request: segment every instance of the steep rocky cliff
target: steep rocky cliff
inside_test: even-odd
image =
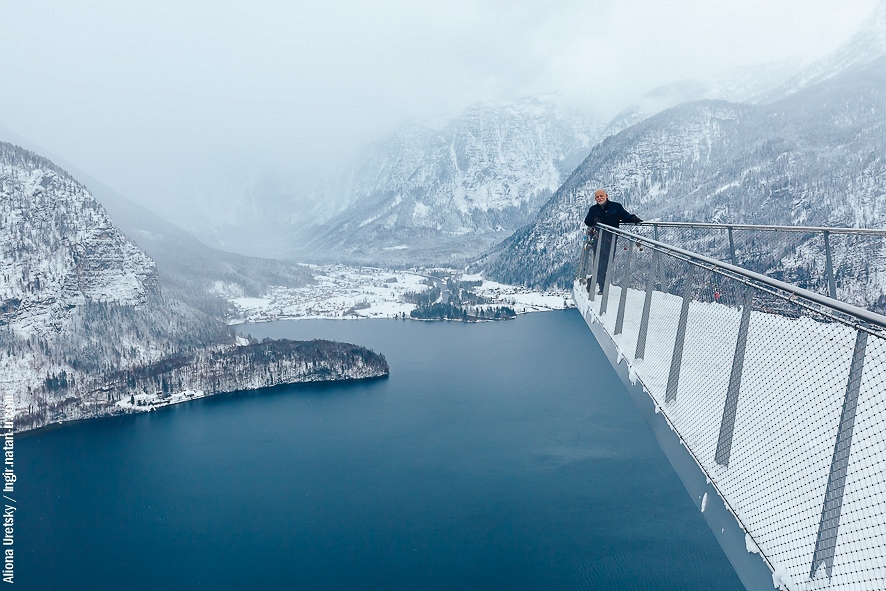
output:
[[[63,171],[32,153],[9,144],[0,143],[0,281],[0,307],[4,309],[3,322],[18,334],[36,328],[41,331],[61,328],[70,316],[72,310],[88,301],[128,305],[144,303],[149,295],[157,292],[157,268],[153,261],[120,233],[85,188]]]

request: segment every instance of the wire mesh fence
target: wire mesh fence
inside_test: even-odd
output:
[[[671,222],[646,224],[636,227],[637,234],[737,265],[836,299],[886,314],[886,231],[811,228],[803,229],[786,227],[697,224]]]
[[[748,547],[759,551],[786,589],[886,589],[886,330],[865,318],[790,291],[652,241],[638,233],[600,231],[599,241],[584,245],[575,286],[576,304],[601,322],[630,366],[631,380],[638,379],[700,465],[749,536]],[[683,234],[681,248],[703,244]],[[602,274],[600,261],[608,255],[609,261]]]

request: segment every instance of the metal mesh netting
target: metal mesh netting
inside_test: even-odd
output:
[[[735,227],[731,232],[729,228],[687,224],[659,225],[653,223],[636,227],[633,231],[640,235],[676,245],[691,251],[743,267],[824,295],[831,294],[829,281],[833,282],[833,298],[882,313],[886,312],[886,233],[870,234],[859,234],[850,229],[831,229],[826,235],[822,230],[796,231],[789,229]],[[831,260],[828,272],[828,251]]]
[[[611,260],[602,278],[593,256],[604,249],[596,246],[582,253],[575,292],[577,305],[603,325],[630,366],[631,380],[639,380],[693,455],[770,566],[778,572],[785,589],[886,589],[886,393],[886,342],[880,328],[864,324],[846,314],[664,248],[653,247],[624,234],[611,243]],[[602,280],[602,293],[598,293],[596,278]]]

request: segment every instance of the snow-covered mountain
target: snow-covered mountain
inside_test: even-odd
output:
[[[882,1],[851,38],[836,51],[822,59],[805,65],[797,59],[734,68],[719,75],[697,79],[683,80],[658,87],[648,92],[619,113],[607,126],[602,135],[609,137],[658,113],[688,102],[703,100],[720,100],[737,103],[754,104],[774,102],[807,87],[836,75],[852,66],[869,62],[886,53],[886,0]]]
[[[790,61],[784,61],[736,68],[717,76],[698,79],[684,80],[658,87],[646,93],[632,104],[620,112],[606,127],[603,133],[604,138],[612,136],[623,130],[667,109],[689,102],[703,100],[720,100],[738,103],[756,103],[771,95],[775,89],[783,86],[785,82],[802,69],[801,64]]]
[[[314,230],[300,250],[315,259],[331,259],[369,263],[405,264],[455,262],[476,255],[527,222],[591,148],[599,133],[593,121],[560,106],[556,100],[532,98],[513,104],[478,104],[468,109],[461,116],[442,125],[412,124],[405,126],[388,141],[373,150],[347,174],[348,208]]]
[[[52,161],[53,166],[64,170],[82,184],[107,213],[112,224],[156,263],[159,284],[166,295],[187,303],[207,313],[221,317],[225,312],[225,300],[218,296],[262,296],[270,286],[301,287],[311,282],[311,273],[307,268],[292,262],[244,256],[209,247],[181,228],[167,221],[146,208],[128,199],[92,176],[55,155],[48,155],[46,151],[0,125],[0,140],[23,147]]]
[[[18,407],[28,406],[46,394],[45,386],[54,376],[65,375],[78,380],[113,367],[126,367],[148,362],[178,350],[232,339],[223,323],[161,293],[156,264],[114,226],[108,216],[85,187],[53,163],[29,151],[7,143],[0,143],[0,352],[0,384],[6,392],[13,392]]]
[[[63,171],[37,155],[7,143],[0,143],[0,203],[2,214],[0,229],[0,306],[3,323],[16,334],[46,334],[57,331],[70,319],[72,311],[90,301],[108,304],[133,305],[144,303],[150,293],[157,291],[158,272],[154,262],[121,234],[113,225],[104,210],[84,187]]]
[[[224,301],[218,296],[263,296],[270,286],[301,287],[313,281],[308,268],[292,262],[246,256],[219,250],[207,246],[180,228],[120,195],[116,191],[85,175],[78,173],[108,213],[114,224],[130,238],[157,263],[160,284],[164,292],[205,312],[219,316],[224,316]]]
[[[542,286],[570,283],[583,226],[582,221],[597,187],[607,187],[611,196],[645,219],[835,226],[886,227],[886,55],[854,66],[769,104],[742,105],[718,101],[692,102],[663,112],[602,141],[542,209],[534,222],[503,243],[478,263],[498,280]],[[875,283],[883,282],[882,251],[843,257],[845,266],[837,271],[849,278],[862,276]],[[856,303],[871,305],[879,296],[872,292]]]

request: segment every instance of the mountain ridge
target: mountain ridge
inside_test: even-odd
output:
[[[598,133],[593,123],[547,99],[527,99],[515,104],[490,103],[473,105],[458,117],[439,126],[418,123],[408,124],[351,170],[350,207],[315,229],[300,251],[320,261],[343,253],[345,262],[401,264],[433,264],[456,263],[477,254],[527,221],[586,153]]]
[[[63,170],[85,186],[90,193],[102,206],[118,229],[157,263],[159,282],[166,291],[208,313],[218,316],[225,315],[227,305],[218,293],[258,297],[272,284],[298,288],[312,281],[311,272],[295,263],[248,256],[224,251],[206,245],[190,233],[139,204],[125,197],[114,189],[64,160],[50,154],[7,128],[0,126],[0,137],[37,154],[52,166]]]

